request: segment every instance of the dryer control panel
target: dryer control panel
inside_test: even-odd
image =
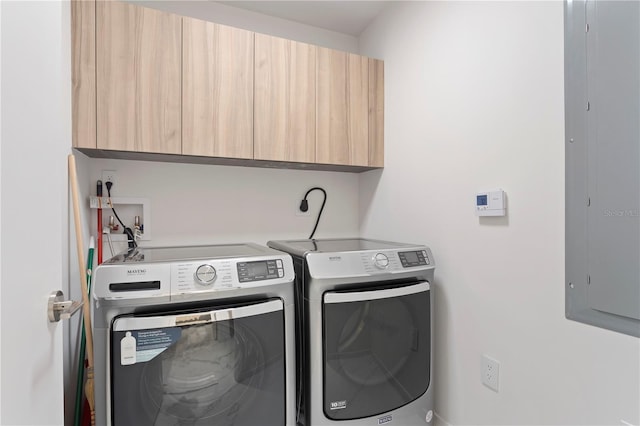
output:
[[[413,251],[397,252],[403,268],[420,266],[425,266],[430,264],[429,257],[426,250],[416,250],[418,251]]]
[[[335,279],[348,277],[369,276],[384,274],[394,275],[408,273],[418,273],[434,267],[430,250],[425,247],[409,247],[403,250],[374,250],[327,253],[321,252],[309,252],[305,257],[310,275],[314,278]]]

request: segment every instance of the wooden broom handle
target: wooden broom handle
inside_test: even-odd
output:
[[[83,305],[83,312],[84,326],[86,338],[86,347],[88,367],[93,368],[94,357],[93,352],[93,340],[90,313],[90,303],[89,299],[84,256],[84,251],[82,239],[82,232],[77,179],[75,158],[73,154],[68,155],[68,162],[70,181],[72,192],[72,197],[74,217],[76,242],[79,272],[81,285]]]

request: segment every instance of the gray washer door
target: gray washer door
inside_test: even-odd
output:
[[[259,303],[162,313],[140,316],[129,315],[115,318],[111,333],[111,413],[113,426],[130,426],[227,425],[242,426],[266,425],[281,426],[285,424],[285,376],[284,307],[280,298]]]

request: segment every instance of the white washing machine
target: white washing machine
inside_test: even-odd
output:
[[[432,348],[432,306],[431,286],[435,268],[433,256],[429,248],[424,246],[363,239],[269,241],[268,246],[292,254],[297,277],[296,282],[298,357],[298,424],[308,426],[358,426],[371,425],[425,426],[433,423]]]
[[[110,259],[95,269],[92,305],[95,363],[96,424],[100,426],[168,426],[176,425],[257,426],[295,426],[294,272],[291,258],[287,254],[254,244],[234,244],[184,247],[138,248]]]

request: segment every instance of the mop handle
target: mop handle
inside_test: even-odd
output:
[[[83,303],[83,311],[84,327],[86,339],[87,361],[87,378],[85,386],[85,392],[90,409],[91,419],[91,425],[95,426],[95,404],[93,364],[94,360],[93,351],[93,340],[90,313],[89,297],[86,272],[85,268],[84,251],[82,241],[81,219],[80,215],[79,200],[75,158],[71,153],[68,158],[69,172],[72,194],[75,228],[78,263]]]
[[[82,235],[80,211],[77,179],[75,157],[71,153],[68,158],[69,160],[69,171],[73,205],[76,241],[78,264],[83,303],[83,314],[84,324],[87,346],[87,355],[88,367],[93,367],[94,356],[93,355],[93,339],[91,325],[90,310],[90,306],[84,256],[84,250],[82,240]]]

